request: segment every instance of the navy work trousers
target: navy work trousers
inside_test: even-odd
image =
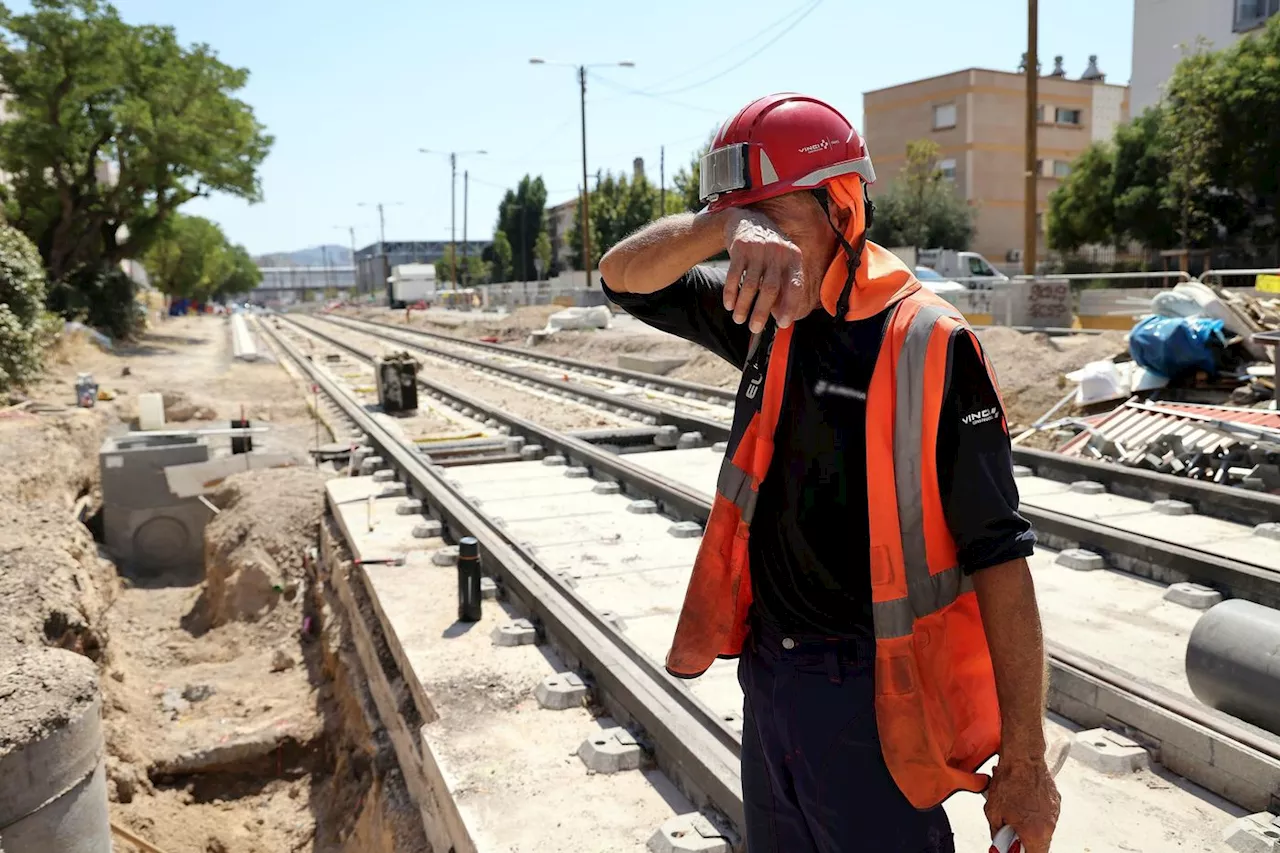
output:
[[[918,812],[897,788],[882,758],[873,703],[874,640],[830,640],[822,637],[787,635],[756,618],[739,663],[739,679],[745,695],[742,770],[748,853],[954,853],[951,828],[942,807]]]

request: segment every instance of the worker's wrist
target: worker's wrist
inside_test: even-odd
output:
[[[1035,726],[1023,731],[1006,729],[1003,734],[1000,752],[1000,759],[1002,763],[1006,762],[1025,765],[1045,764],[1046,741],[1041,727]]]

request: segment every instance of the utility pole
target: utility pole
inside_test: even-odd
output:
[[[385,226],[385,206],[392,206],[401,204],[401,202],[379,203],[368,203],[362,202],[357,205],[363,207],[375,207],[378,213],[379,221],[379,254],[381,270],[380,280],[377,284],[380,288],[386,289],[386,281],[390,274],[388,259],[386,251]],[[352,227],[352,238],[354,247],[354,231]]]
[[[583,178],[582,191],[581,226],[583,246],[583,264],[588,289],[593,283],[591,250],[590,241],[590,221],[587,156],[585,99],[587,75],[587,69],[591,67],[614,66],[633,68],[636,64],[631,61],[622,61],[613,63],[585,64],[558,62],[535,57],[529,60],[530,64],[540,65],[547,64],[576,67],[580,86],[582,168]]]
[[[418,152],[428,154],[447,154],[450,163],[451,177],[451,232],[450,236],[451,274],[454,283],[458,284],[456,233],[456,166],[458,157],[472,154],[481,155],[487,154],[486,150],[457,151],[443,152],[424,148],[420,148]]]
[[[660,203],[659,218],[665,216],[665,146],[660,146]]]
[[[468,216],[469,172],[464,169],[464,206],[463,241],[463,286],[466,287],[466,281],[469,277],[468,255],[469,251],[467,232]]]
[[[1034,275],[1036,271],[1038,235],[1037,223],[1038,185],[1037,162],[1038,158],[1037,143],[1038,79],[1038,0],[1028,0],[1028,42],[1025,66],[1026,82],[1026,118],[1025,205],[1023,267],[1025,275]]]
[[[358,295],[359,291],[357,274],[356,245],[354,230],[354,226],[348,226],[351,250],[351,259],[353,279],[352,280],[354,294]]]

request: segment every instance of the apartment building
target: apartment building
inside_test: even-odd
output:
[[[547,225],[553,252],[552,268],[558,271],[573,269],[572,257],[573,247],[569,245],[568,237],[574,223],[576,213],[581,204],[580,194],[579,196],[547,208],[546,213]]]
[[[1133,113],[1137,115],[1160,100],[1163,88],[1184,52],[1195,50],[1201,39],[1207,48],[1217,50],[1225,48],[1264,25],[1269,18],[1280,13],[1280,0],[1135,0],[1131,80]]]
[[[974,248],[996,263],[1017,261],[1024,244],[1025,77],[1019,72],[973,68],[864,93],[863,128],[879,178],[872,195],[890,187],[904,164],[907,142],[926,138],[939,144],[941,151],[939,165],[945,177],[955,185],[955,191],[977,209]],[[1106,83],[1094,56],[1079,79],[1068,78],[1061,56],[1056,58],[1053,73],[1040,77],[1037,143],[1040,165],[1035,207],[1042,223],[1049,193],[1069,174],[1070,164],[1092,141],[1110,139],[1117,125],[1129,118],[1128,87]]]

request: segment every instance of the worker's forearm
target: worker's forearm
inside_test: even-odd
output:
[[[602,257],[599,266],[602,278],[614,292],[652,293],[672,284],[695,265],[725,250],[727,212],[713,214],[682,214],[665,217],[647,226],[621,241]]]
[[[1032,578],[1026,560],[1022,558],[978,571],[973,578],[993,665],[1002,718],[1002,741],[1000,753],[1002,761],[1044,760],[1045,744],[1043,724],[1046,670],[1043,636]]]

